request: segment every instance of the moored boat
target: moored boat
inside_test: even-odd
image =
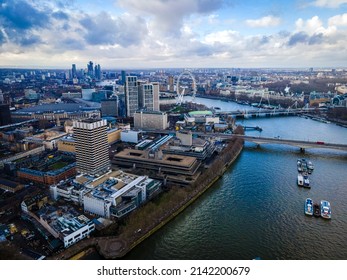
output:
[[[297,182],[298,186],[304,186],[304,179],[302,174],[300,173],[299,173],[297,178]]]
[[[312,216],[313,214],[313,202],[311,198],[307,198],[305,202],[305,214],[308,215]]]
[[[331,219],[331,209],[330,202],[326,201],[327,200],[322,200],[321,203],[320,207],[321,217],[325,218],[326,219]]]
[[[302,172],[301,163],[302,165],[302,163],[300,159],[298,159],[297,162],[297,168],[298,172]]]
[[[307,174],[303,174],[303,186],[307,188],[310,188],[311,187],[310,184],[309,178]]]
[[[313,206],[313,213],[315,217],[320,217],[321,213],[320,209],[320,205],[318,203],[314,203]]]
[[[314,171],[314,166],[312,162],[310,161],[308,161],[307,166],[308,172],[311,173],[312,173],[313,169]]]

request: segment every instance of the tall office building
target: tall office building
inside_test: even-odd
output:
[[[139,105],[139,96],[138,90],[137,77],[135,76],[127,76],[126,78],[125,89],[126,109],[126,113],[127,117],[133,117],[137,109],[138,111]]]
[[[154,106],[153,94],[153,86],[152,84],[144,83],[140,83],[139,86],[139,106],[140,108],[144,108],[150,111],[153,111]]]
[[[98,174],[102,174],[106,172],[110,169],[110,164],[108,148],[107,127],[107,121],[99,119],[84,119],[86,120],[76,121],[73,122],[76,153],[76,157],[77,171],[81,173],[94,175]]]
[[[95,77],[97,80],[101,80],[101,69],[100,64],[96,65],[95,66],[95,71],[94,75],[95,73]]]
[[[126,79],[126,73],[123,69],[121,72],[121,79],[122,85],[125,85]]]
[[[160,111],[159,94],[159,89],[160,87],[159,82],[152,82],[153,88],[153,110],[156,111]]]
[[[169,76],[167,81],[168,85],[168,90],[171,92],[175,91],[174,90],[174,78],[173,76]]]
[[[72,64],[72,69],[71,73],[72,75],[71,74],[72,78],[77,78],[77,73],[76,64]]]
[[[87,73],[89,77],[93,77],[94,76],[94,72],[93,63],[91,60],[87,65]]]

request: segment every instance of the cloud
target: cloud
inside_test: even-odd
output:
[[[11,1],[7,0],[3,0],[0,9],[0,16],[2,24],[6,27],[11,28],[16,28],[20,29],[25,30],[35,27],[42,27],[49,22],[49,18],[45,12],[34,6],[30,5],[27,1],[15,0]]]
[[[6,43],[6,34],[5,34],[3,29],[0,29],[0,47],[5,41]]]
[[[208,44],[221,43],[236,43],[241,40],[240,39],[241,37],[239,32],[231,30],[222,30],[224,31],[219,31],[211,33],[205,36],[204,41],[204,42]]]
[[[304,30],[308,32],[309,33],[313,33],[317,31],[317,29],[318,29],[322,27],[322,22],[318,16],[314,16],[306,21],[300,18],[296,21],[296,26],[297,30]]]
[[[315,34],[311,36],[304,32],[299,32],[294,34],[289,38],[288,45],[289,46],[294,46],[301,43],[311,45],[320,44],[324,42],[324,37],[322,33]]]
[[[315,1],[310,3],[310,5],[318,7],[327,8],[337,8],[344,4],[347,4],[347,0],[317,0]]]
[[[124,47],[132,45],[140,44],[143,39],[148,33],[146,23],[143,19],[138,16],[125,15],[114,18],[109,14],[105,12],[101,12],[101,13],[95,16],[85,15],[79,22],[84,29],[84,37],[87,42],[92,45],[111,45],[118,44]]]
[[[343,14],[334,16],[330,18],[329,18],[328,22],[329,26],[333,26],[331,25],[338,26],[347,26],[347,13],[345,13]]]
[[[62,20],[67,20],[69,19],[69,15],[66,13],[62,11],[59,11],[52,13],[52,15],[55,19]]]
[[[0,40],[0,44],[11,43],[15,44],[20,47],[35,47],[44,42],[40,33],[49,28],[51,28],[51,24],[57,20],[66,20],[69,18],[68,14],[58,9],[53,6],[42,1],[7,0],[2,0],[0,7],[0,25],[2,28],[1,34],[5,36],[5,40]]]
[[[277,26],[281,23],[281,19],[277,17],[271,16],[267,16],[257,19],[250,19],[246,20],[246,24],[251,27],[255,28],[260,27],[270,27]]]
[[[219,9],[223,6],[223,0],[148,0],[144,1],[130,0],[118,0],[119,5],[132,12],[142,16],[147,16],[151,19],[150,24],[152,25],[152,29],[159,31],[162,35],[169,36],[179,36],[183,24],[183,20],[193,14],[208,14]]]

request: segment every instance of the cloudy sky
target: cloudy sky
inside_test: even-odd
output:
[[[347,0],[288,0],[284,1],[264,0],[83,0],[0,0],[0,67],[9,67],[70,68],[73,62],[80,68],[85,68],[89,60],[101,64],[103,69],[110,68],[197,67],[347,67]]]

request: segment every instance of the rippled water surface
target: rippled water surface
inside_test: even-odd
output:
[[[247,143],[240,156],[220,180],[192,205],[176,218],[128,254],[127,259],[252,259],[258,256],[264,259],[347,259],[347,152],[313,149],[308,149],[305,154],[301,154],[298,148],[281,145],[256,145]],[[322,123],[300,117],[284,117],[276,118],[248,119],[242,124],[257,125],[263,128],[263,132],[248,132],[248,134],[295,139],[341,143],[347,143],[347,129],[331,124]],[[332,208],[332,220],[305,216],[304,203],[307,196],[318,202],[323,199],[330,201]],[[296,160],[304,156],[315,164],[315,169],[310,178],[312,189],[299,188],[296,183],[297,174]],[[199,98],[198,102],[220,107],[224,110],[239,108],[237,104]]]

